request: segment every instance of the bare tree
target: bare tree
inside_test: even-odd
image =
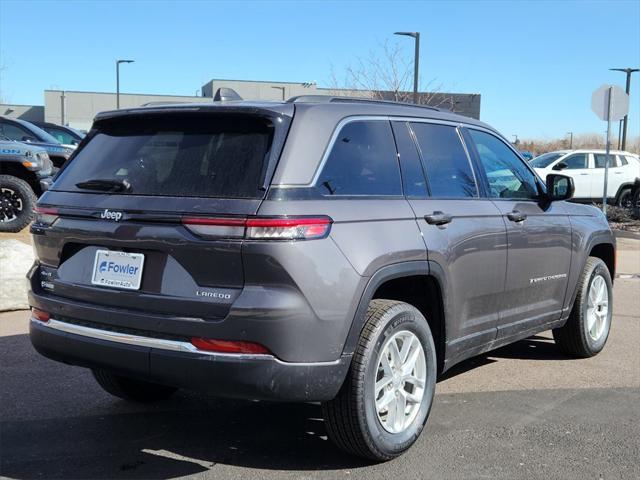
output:
[[[342,82],[339,80],[332,67],[330,83],[335,95],[347,95],[351,96],[413,103],[413,61],[407,60],[402,54],[402,50],[399,43],[386,41],[379,46],[378,51],[370,51],[368,57],[359,57],[351,64],[346,67]],[[418,104],[447,108],[454,111],[455,104],[452,96],[441,93],[442,84],[435,84],[434,79],[419,87]]]

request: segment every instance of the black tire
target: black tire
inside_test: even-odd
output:
[[[636,218],[640,218],[640,185],[636,184],[636,185],[633,190],[632,197],[632,208],[633,212],[636,217]]]
[[[617,204],[619,207],[631,209],[633,206],[633,193],[631,188],[626,188],[619,195]]]
[[[97,369],[92,370],[94,378],[103,389],[110,394],[128,401],[143,403],[149,403],[166,399],[176,392],[178,388],[143,381],[118,375],[108,371]]]
[[[321,405],[328,435],[337,446],[348,453],[376,461],[385,461],[401,455],[417,440],[426,422],[432,405],[436,380],[436,356],[433,338],[427,322],[421,313],[411,305],[399,301],[375,299],[370,304],[366,314],[366,320],[347,377],[336,398]],[[399,433],[390,433],[382,424],[375,407],[376,397],[375,386],[378,376],[378,360],[383,347],[394,334],[407,331],[417,336],[423,349],[426,367],[426,377],[422,400],[415,409],[417,413],[407,428]]]
[[[0,175],[0,232],[18,232],[25,228],[32,221],[37,197],[28,183],[20,178],[9,175]]]
[[[596,355],[604,348],[611,328],[612,310],[612,283],[610,273],[606,265],[601,259],[594,257],[589,257],[579,280],[577,288],[577,295],[569,318],[564,326],[553,330],[553,336],[556,344],[567,354],[581,358],[587,358]],[[590,335],[588,325],[588,297],[591,286],[596,277],[602,277],[605,281],[608,298],[608,306],[605,325],[601,334],[596,340]]]

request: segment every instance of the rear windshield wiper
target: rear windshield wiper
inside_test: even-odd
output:
[[[127,192],[131,191],[131,184],[127,180],[107,179],[94,179],[83,182],[76,183],[76,187],[81,189],[96,190],[108,192]]]

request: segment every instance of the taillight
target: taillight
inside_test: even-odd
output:
[[[183,217],[182,222],[189,230],[198,235],[206,237],[243,238],[257,240],[306,240],[323,238],[328,235],[333,220],[327,216],[312,217],[242,218]]]
[[[32,308],[31,311],[31,315],[33,319],[40,321],[44,323],[48,322],[50,319],[50,314],[42,310],[36,308]]]
[[[269,350],[265,347],[257,343],[252,342],[209,339],[195,337],[191,339],[191,343],[199,350],[222,353],[249,354],[270,354]]]
[[[244,237],[246,219],[219,218],[199,217],[182,217],[182,224],[195,234],[206,237],[242,238]]]
[[[59,215],[58,209],[54,208],[46,207],[35,207],[34,211],[36,214],[35,223],[43,225],[52,225],[57,219]]]

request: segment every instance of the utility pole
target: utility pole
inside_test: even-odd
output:
[[[620,71],[626,73],[626,94],[629,95],[630,91],[631,77],[632,73],[640,71],[640,69],[636,68],[611,68],[610,71]],[[622,140],[620,148],[622,150],[626,150],[627,125],[628,121],[628,114],[624,116],[623,121],[622,134]]]
[[[63,90],[60,97],[61,101],[61,114],[60,118],[61,118],[60,124],[64,126],[66,125],[66,114],[65,110],[66,104],[66,98],[65,91]]]
[[[393,34],[397,35],[413,37],[415,40],[414,67],[414,74],[413,97],[413,103],[418,105],[418,87],[419,65],[419,56],[420,36],[420,32],[396,32]]]
[[[570,142],[569,149],[572,149],[573,141],[573,132],[567,132],[567,135],[571,136],[570,137]]]
[[[132,63],[135,61],[133,60],[125,60],[119,59],[121,60],[116,60],[116,108],[119,109],[120,107],[120,103],[119,99],[120,89],[119,84],[120,86],[119,73],[119,68],[121,63]]]

